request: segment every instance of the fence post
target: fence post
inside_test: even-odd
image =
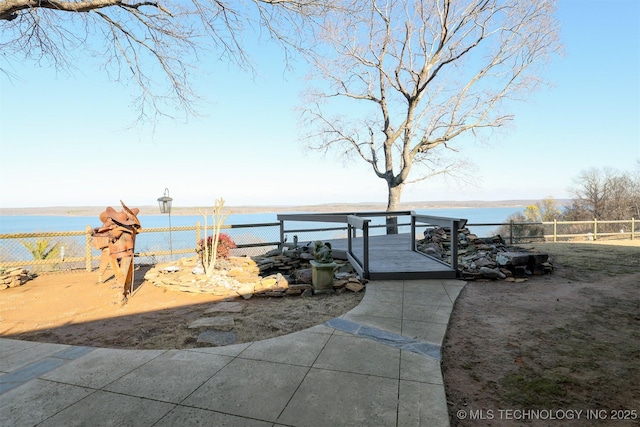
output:
[[[411,249],[412,251],[416,251],[416,229],[415,231],[416,224],[416,220],[414,214],[411,214],[411,231],[410,229],[411,237]]]
[[[553,223],[553,241],[554,243],[557,242],[557,220],[558,219],[554,218]]]
[[[278,219],[279,223],[280,242],[279,241],[278,249],[282,250],[284,247],[284,237],[285,239],[284,232],[284,220],[282,219]]]
[[[513,245],[514,226],[514,225],[514,219],[510,220],[510,235],[509,237],[510,245]]]
[[[633,217],[631,219],[631,240],[634,240],[635,226],[635,221]]]
[[[597,239],[597,218],[594,218],[593,233],[594,237],[594,241],[598,240]]]
[[[92,272],[92,261],[91,230],[92,230],[91,226],[87,225],[86,227],[85,244],[85,268],[87,272]]]

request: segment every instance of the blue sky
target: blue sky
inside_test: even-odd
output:
[[[300,205],[337,202],[386,202],[386,184],[375,176],[365,164],[356,162],[345,163],[334,155],[309,152],[299,140],[296,107],[300,105],[300,94],[304,87],[301,68],[291,74],[284,71],[280,50],[263,45],[252,47],[259,74],[255,77],[223,62],[203,59],[196,86],[204,101],[200,106],[201,116],[182,121],[161,120],[155,127],[144,125],[129,127],[137,114],[132,105],[132,89],[109,80],[99,67],[99,61],[76,54],[79,65],[71,74],[32,63],[12,63],[13,80],[0,73],[0,207],[77,206],[99,206],[118,205],[121,198],[129,206],[153,205],[168,187],[175,206],[211,206],[216,198],[225,198],[227,206],[252,205]],[[567,190],[582,169],[610,167],[631,172],[640,156],[640,3],[636,0],[560,0],[558,13],[566,55],[550,65],[547,76],[554,86],[533,94],[527,103],[510,105],[516,119],[510,128],[482,144],[464,146],[462,155],[476,163],[476,186],[463,186],[434,179],[406,188],[402,201],[540,199],[550,196],[560,199],[572,197]],[[325,185],[317,185],[319,176],[330,177]],[[104,177],[113,175],[122,177],[116,182]]]

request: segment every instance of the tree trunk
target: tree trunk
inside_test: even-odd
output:
[[[388,194],[387,212],[397,211],[399,209],[402,192],[404,186],[401,184],[394,186],[389,183]],[[386,218],[387,234],[398,234],[398,224],[397,216],[387,216]]]

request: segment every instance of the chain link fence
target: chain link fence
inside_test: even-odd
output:
[[[0,268],[21,267],[37,273],[64,272],[75,270],[91,271],[99,266],[101,252],[91,246],[91,227],[83,231],[51,232],[0,234]],[[196,255],[196,248],[200,239],[205,237],[205,229],[197,222],[195,226],[167,228],[143,228],[136,236],[135,248],[137,265],[153,265]],[[235,256],[253,256],[260,255],[280,247],[280,223],[269,223],[222,226],[221,232],[229,235],[238,246],[230,252]],[[206,235],[212,235],[214,231],[208,228]]]
[[[0,234],[0,267],[19,267],[26,268],[34,272],[52,272],[64,270],[85,268],[88,256],[91,257],[91,238],[87,231],[70,231],[66,232],[46,232],[11,234]]]

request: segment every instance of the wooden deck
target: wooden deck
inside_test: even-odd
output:
[[[394,235],[369,236],[369,280],[395,280],[444,279],[456,278],[456,272],[452,267],[445,263],[411,250],[411,234],[398,234]],[[347,259],[348,239],[330,240],[334,257],[338,259]],[[352,251],[356,257],[363,261],[363,237],[352,239]]]

